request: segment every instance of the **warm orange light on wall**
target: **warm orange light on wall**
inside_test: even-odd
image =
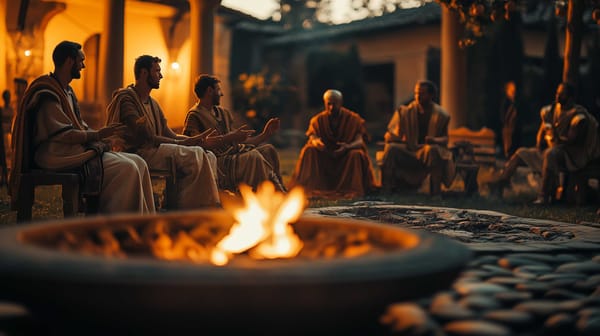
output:
[[[28,49],[24,51],[24,56],[29,57],[30,57],[32,53],[31,50]]]

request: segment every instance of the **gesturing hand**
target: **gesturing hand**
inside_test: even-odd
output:
[[[190,137],[187,138],[180,141],[179,142],[180,145],[191,146],[203,146],[204,142],[205,142],[206,138],[212,135],[216,132],[216,130],[211,128],[197,135]]]
[[[245,141],[248,137],[252,135],[255,131],[247,128],[249,127],[245,124],[236,129],[229,134],[232,134],[231,139],[232,142],[241,143]]]
[[[318,137],[315,137],[311,139],[311,145],[318,149],[318,150],[322,151],[325,149],[325,145],[322,140],[322,139]]]
[[[278,118],[273,118],[269,119],[265,126],[262,132],[268,136],[270,136],[277,132],[280,128],[280,119]]]
[[[338,157],[342,155],[343,153],[347,151],[349,147],[347,143],[341,142],[339,142],[337,143],[338,147],[335,151],[334,149],[333,155],[334,157]]]
[[[104,127],[98,130],[98,135],[99,139],[105,139],[115,135],[121,136],[126,131],[127,127],[128,126],[118,123],[114,124],[112,124]]]

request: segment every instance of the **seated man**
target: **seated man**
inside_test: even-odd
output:
[[[367,136],[364,120],[356,113],[342,107],[343,98],[341,92],[336,90],[327,90],[323,96],[325,109],[311,119],[306,134],[309,138],[301,153],[292,177],[291,187],[298,185],[303,186],[309,195],[330,197],[360,197],[375,187],[373,171],[364,140]]]
[[[135,154],[110,152],[106,140],[126,127],[122,125],[110,125],[97,131],[89,129],[87,125],[81,118],[76,97],[69,83],[76,78],[80,78],[80,71],[85,67],[84,62],[85,57],[80,44],[64,40],[56,46],[53,52],[54,72],[40,77],[33,81],[25,93],[15,120],[13,138],[13,151],[15,158],[11,172],[11,197],[18,197],[21,172],[26,172],[29,167],[31,158],[36,166],[46,170],[61,171],[70,171],[86,166],[82,190],[82,194],[99,194],[98,210],[102,213],[129,212],[148,213],[155,212],[151,180],[145,160]],[[26,145],[31,141],[31,146]]]
[[[531,166],[535,172],[538,168],[542,174],[542,184],[535,204],[545,204],[550,202],[555,198],[560,198],[562,191],[562,186],[559,177],[561,172],[572,172],[582,169],[591,161],[600,157],[600,139],[597,131],[598,123],[594,117],[582,106],[575,104],[575,96],[574,87],[567,83],[561,83],[558,87],[556,93],[556,103],[550,108],[546,107],[541,111],[542,122],[538,132],[536,149],[519,149],[507,163],[501,173],[492,186],[501,187],[508,184],[518,164],[522,161]],[[542,152],[542,134],[547,142],[548,148]]]
[[[169,128],[162,110],[158,104],[150,95],[151,89],[158,89],[162,77],[159,57],[144,55],[137,58],[134,65],[135,83],[125,88],[120,89],[115,92],[112,100],[108,107],[108,123],[120,122],[128,126],[129,130],[123,137],[124,143],[123,150],[136,153],[145,159],[151,169],[167,169],[167,157],[172,157],[178,173],[177,186],[178,194],[177,205],[179,209],[192,209],[208,206],[215,206],[220,202],[218,192],[216,178],[216,157],[210,152],[205,151],[201,146],[215,140],[207,133],[192,137],[176,134]]]
[[[552,145],[550,141],[552,132],[553,116],[556,104],[555,103],[542,107],[540,111],[540,118],[541,122],[536,137],[536,147],[519,147],[504,165],[500,173],[496,175],[488,185],[492,194],[502,197],[503,189],[509,185],[512,177],[519,166],[526,166],[530,168],[532,173],[541,175],[542,171],[543,155],[544,151]]]
[[[216,130],[216,138],[218,142],[213,147],[204,147],[216,153],[217,159],[219,188],[236,192],[239,184],[244,183],[256,189],[260,183],[269,179],[280,192],[284,190],[279,171],[279,157],[274,147],[269,144],[262,144],[279,129],[279,119],[274,118],[269,120],[259,136],[249,137],[255,131],[246,129],[245,125],[237,129],[232,128],[234,120],[232,114],[226,109],[219,106],[220,98],[223,94],[220,84],[220,80],[215,77],[207,75],[201,75],[197,79],[194,87],[194,91],[199,100],[187,113],[184,129],[184,135],[195,136],[209,130]]]
[[[407,106],[401,106],[394,114],[388,125],[388,130],[384,136],[386,143],[384,151],[382,168],[382,188],[388,192],[400,188],[418,188],[429,174],[431,181],[431,195],[440,194],[442,181],[448,188],[455,177],[455,167],[451,151],[447,150],[449,116],[445,110],[433,101],[437,91],[436,85],[429,81],[418,81],[415,87],[415,100]]]

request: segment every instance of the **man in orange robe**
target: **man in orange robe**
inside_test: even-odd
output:
[[[373,171],[364,140],[368,137],[363,119],[356,113],[342,107],[343,97],[341,92],[336,90],[327,90],[323,96],[325,109],[310,120],[309,127],[306,133],[309,139],[301,151],[291,182],[291,187],[298,185],[303,186],[308,194],[314,196],[337,197],[359,197],[373,189],[375,184]]]

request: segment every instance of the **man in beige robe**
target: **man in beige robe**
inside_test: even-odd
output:
[[[558,180],[562,172],[572,172],[582,169],[591,161],[600,157],[600,138],[598,134],[598,121],[582,106],[575,104],[575,89],[571,84],[561,83],[558,87],[556,93],[556,102],[551,109],[543,109],[542,123],[538,132],[538,145],[541,149],[541,142],[542,134],[549,147],[543,151],[536,149],[537,153],[523,150],[520,154],[518,150],[514,156],[520,155],[508,161],[498,179],[493,183],[497,186],[508,183],[518,164],[519,158],[525,162],[531,164],[535,170],[535,164],[539,165],[538,155],[542,157],[541,163],[542,183],[538,197],[534,204],[547,204],[562,196],[563,181]]]
[[[128,126],[128,130],[123,137],[124,144],[122,150],[135,153],[144,158],[151,169],[167,169],[167,157],[173,158],[178,174],[177,185],[178,195],[177,204],[179,209],[193,209],[209,206],[215,206],[220,203],[216,179],[216,158],[213,153],[204,150],[201,146],[210,144],[215,138],[208,136],[209,132],[192,137],[178,135],[169,128],[162,109],[150,95],[151,89],[158,89],[162,77],[159,57],[144,55],[137,58],[134,65],[135,83],[125,88],[119,89],[113,94],[113,98],[108,107],[108,124],[119,122]]]
[[[530,168],[532,173],[542,175],[543,154],[545,150],[551,146],[550,138],[553,121],[553,117],[556,105],[555,103],[541,107],[540,118],[541,122],[536,137],[536,147],[519,147],[504,165],[500,173],[493,177],[488,184],[491,194],[502,197],[504,188],[509,186],[512,177],[520,166],[525,166]]]
[[[435,195],[441,193],[441,182],[449,188],[455,176],[455,167],[451,151],[447,150],[449,115],[445,110],[433,101],[437,91],[436,87],[431,81],[419,81],[415,87],[415,100],[407,106],[401,106],[394,114],[388,125],[388,130],[384,136],[386,143],[384,151],[382,169],[382,188],[388,192],[403,188],[418,188],[429,174],[430,176],[431,195]]]
[[[375,188],[374,174],[366,146],[365,140],[368,136],[363,119],[356,113],[342,107],[343,99],[342,93],[337,90],[327,90],[323,96],[325,109],[311,119],[306,134],[309,138],[306,144],[301,151],[291,182],[290,187],[297,185],[303,186],[309,195],[318,197],[345,198],[359,197],[371,191]]]
[[[279,118],[273,118],[268,121],[263,130],[258,136],[250,137],[255,131],[247,129],[245,125],[233,130],[233,117],[229,110],[219,106],[220,98],[223,94],[219,79],[213,76],[202,75],[197,78],[194,88],[194,92],[199,100],[187,113],[183,134],[190,136],[195,136],[210,130],[216,130],[217,143],[211,148],[206,148],[216,153],[218,166],[218,180],[220,188],[236,192],[241,183],[247,184],[255,190],[262,181],[271,181],[279,191],[285,191],[279,171],[279,157],[273,145],[264,143],[279,129]]]
[[[142,158],[134,154],[109,152],[105,140],[124,129],[124,125],[110,125],[97,131],[89,129],[86,123],[80,117],[78,104],[73,91],[69,84],[73,78],[80,78],[80,71],[85,67],[84,62],[85,57],[80,44],[68,41],[63,41],[57,45],[53,52],[54,72],[49,75],[43,75],[34,80],[25,93],[13,126],[13,151],[15,158],[11,172],[11,193],[13,198],[18,196],[20,173],[36,166],[47,170],[60,171],[77,169],[93,160],[98,160],[98,175],[85,176],[84,193],[99,193],[98,210],[102,213],[128,212],[151,213],[155,211],[151,182],[147,165]]]

